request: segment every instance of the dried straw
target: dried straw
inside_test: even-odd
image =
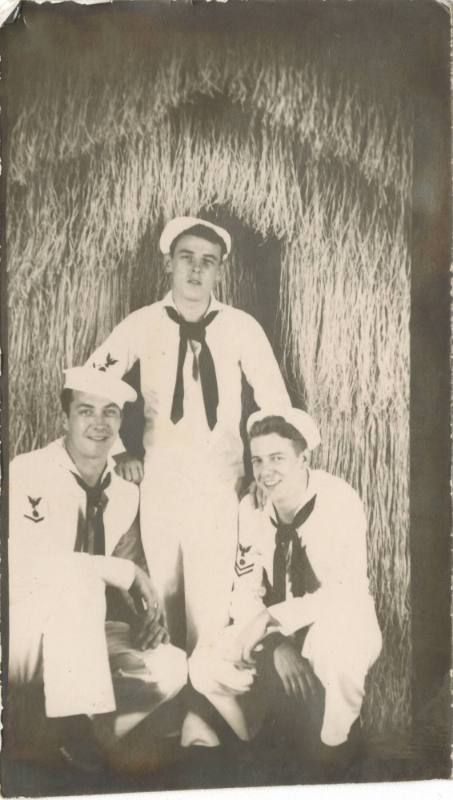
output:
[[[318,463],[354,484],[365,502],[369,520],[369,573],[385,640],[383,655],[370,678],[365,710],[366,723],[375,731],[408,726],[411,676],[408,533],[409,329],[409,202],[412,177],[410,116],[400,97],[373,90],[358,78],[338,71],[295,42],[231,37],[227,47],[200,36],[195,48],[192,37],[174,35],[155,47],[109,63],[110,81],[102,81],[102,56],[88,52],[78,71],[41,71],[38,97],[27,74],[17,111],[11,98],[10,117],[16,120],[9,141],[8,220],[11,448],[12,454],[43,445],[59,433],[58,391],[63,366],[80,363],[129,310],[159,298],[166,284],[156,244],[163,221],[176,214],[212,211],[221,220],[235,219],[237,231],[231,269],[224,274],[220,296],[253,312],[256,308],[260,275],[259,252],[249,250],[247,235],[280,241],[282,252],[279,320],[282,369],[295,379],[298,398],[319,420],[324,440]]]

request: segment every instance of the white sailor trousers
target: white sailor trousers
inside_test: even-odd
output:
[[[105,584],[89,566],[89,558],[79,560],[72,555],[61,553],[30,558],[26,563],[12,563],[11,578],[9,678],[12,687],[37,682],[44,684],[46,716],[57,717],[83,714],[90,715],[118,711],[114,724],[117,735],[122,735],[163,703],[175,696],[186,683],[187,669],[185,653],[170,645],[161,645],[154,650],[138,651],[131,646],[129,625],[119,622],[105,622]]]
[[[129,625],[121,622],[110,622],[106,623],[107,643],[116,701],[116,715],[114,721],[114,731],[117,737],[123,736],[164,703],[173,699],[187,683],[188,668],[186,656],[184,651],[169,644],[162,644],[155,648],[142,651],[134,649],[131,645]]]
[[[227,624],[229,601],[232,584],[237,538],[238,499],[235,490],[235,479],[223,479],[209,469],[209,461],[202,458],[202,454],[172,448],[167,451],[155,449],[152,459],[145,461],[145,475],[141,485],[141,534],[149,571],[160,597],[172,641],[191,652],[199,640],[210,640]]]
[[[103,583],[86,565],[69,554],[50,554],[32,552],[27,560],[14,559],[11,565],[10,637],[9,678],[12,685],[24,684],[43,680],[44,686],[46,715],[52,717],[109,712],[115,709],[115,703],[105,636],[105,588]]]
[[[382,639],[375,612],[373,600],[367,593],[360,597],[352,598],[346,602],[331,603],[314,624],[309,628],[301,653],[310,663],[325,690],[325,703],[321,734],[321,739],[326,745],[335,746],[346,741],[350,729],[354,721],[359,717],[364,697],[366,675],[378,657],[382,646]]]
[[[325,690],[325,702],[321,733],[321,739],[326,745],[335,746],[346,741],[351,727],[360,714],[363,700],[366,675],[378,656],[381,648],[381,637],[371,599],[367,597],[355,611],[352,606],[346,609],[341,604],[332,607],[310,626],[302,650],[303,656],[307,658]],[[196,690],[205,695],[222,715],[239,738],[249,741],[257,732],[265,719],[269,699],[262,691],[258,660],[256,674],[252,685],[247,685],[247,671],[237,669],[219,657],[219,642],[198,646],[189,661],[189,673],[192,684]],[[192,731],[186,730],[185,747],[195,743],[209,745],[217,744],[215,733],[194,725]],[[230,632],[223,635],[231,636]]]

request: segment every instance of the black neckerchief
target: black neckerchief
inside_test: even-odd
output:
[[[172,306],[164,306],[169,318],[179,325],[180,336],[176,377],[171,412],[171,420],[175,425],[184,415],[184,384],[183,369],[189,340],[196,341],[202,345],[198,358],[198,364],[205,411],[208,425],[211,430],[215,427],[217,420],[217,409],[219,400],[218,389],[215,367],[211,352],[206,342],[206,328],[217,315],[219,311],[212,311],[200,320],[196,322],[187,322]]]

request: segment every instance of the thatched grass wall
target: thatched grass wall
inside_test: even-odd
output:
[[[163,222],[173,215],[206,211],[233,225],[236,236],[231,270],[225,272],[221,297],[261,316],[266,323],[297,403],[308,408],[320,422],[324,442],[317,462],[353,483],[366,503],[369,520],[369,570],[385,641],[383,654],[369,681],[365,720],[378,733],[408,725],[411,678],[408,537],[409,323],[410,304],[408,232],[412,160],[411,108],[399,84],[381,79],[362,60],[359,70],[325,42],[306,34],[225,31],[168,33],[163,24],[149,47],[140,40],[98,31],[89,48],[56,59],[44,47],[35,54],[31,72],[15,64],[20,93],[11,93],[9,108],[7,245],[9,272],[9,312],[11,455],[45,444],[59,433],[58,390],[63,366],[80,363],[126,313],[161,296],[165,282],[156,244]],[[280,286],[273,307],[259,308],[264,269],[273,271]],[[268,242],[282,261],[261,260]]]

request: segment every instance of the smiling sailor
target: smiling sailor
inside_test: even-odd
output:
[[[149,577],[139,564],[145,564],[138,526],[138,487],[116,475],[109,452],[118,434],[124,403],[133,401],[137,393],[123,381],[111,375],[80,367],[66,370],[65,385],[61,397],[65,435],[44,448],[17,456],[10,465],[9,573],[10,598],[9,684],[15,687],[37,682],[44,685],[46,717],[59,722],[63,756],[77,765],[81,760],[80,741],[85,748],[82,763],[95,752],[87,719],[117,711],[125,713],[108,719],[118,736],[179,691],[186,682],[186,654],[169,644],[167,631],[161,623],[157,596]],[[122,621],[106,619],[106,586],[117,591],[116,601],[123,609]],[[134,713],[128,716],[130,691],[133,695]]]
[[[124,454],[120,468],[122,476],[141,483],[141,530],[146,557],[163,605],[172,641],[192,650],[199,637],[211,637],[226,623],[237,536],[237,487],[243,472],[243,448],[240,435],[241,405],[241,382],[243,374],[251,386],[258,406],[273,404],[289,405],[289,398],[272,349],[260,325],[249,314],[217,301],[213,291],[226,265],[232,242],[227,231],[205,220],[191,217],[179,217],[166,224],[159,241],[172,288],[162,300],[134,312],[118,325],[86,363],[114,375],[124,375],[136,361],[140,361],[141,389],[145,405],[144,465]]]
[[[307,737],[300,732],[312,712],[320,687],[323,698],[320,723],[310,742],[312,753],[321,761],[340,764],[351,752],[346,745],[352,726],[360,715],[366,675],[381,650],[381,636],[367,579],[366,522],[362,501],[352,487],[336,476],[308,466],[309,453],[321,442],[317,425],[306,412],[296,409],[252,413],[247,425],[254,476],[258,486],[268,498],[263,509],[256,508],[251,494],[241,501],[239,542],[230,617],[235,622],[209,645],[197,647],[188,665],[192,685],[208,698],[242,740],[253,738],[270,706],[290,731],[300,734],[297,745],[301,753]],[[212,746],[220,743],[217,734],[205,728],[205,745]],[[194,744],[188,737],[183,744]]]

